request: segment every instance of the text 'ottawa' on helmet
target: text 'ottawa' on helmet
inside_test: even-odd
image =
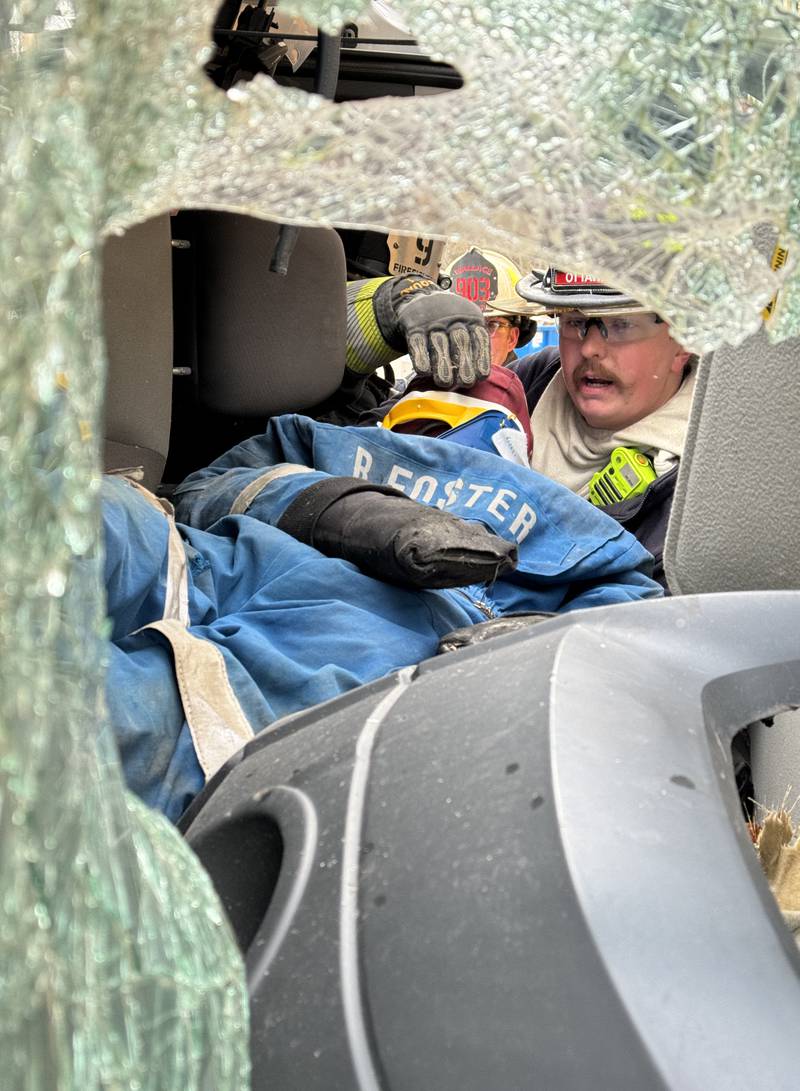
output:
[[[439,277],[439,287],[451,290],[475,303],[487,316],[500,314],[516,319],[520,329],[519,346],[525,345],[533,336],[536,331],[535,316],[545,313],[545,308],[523,298],[516,290],[516,285],[523,277],[521,270],[512,260],[497,251],[472,246],[446,265]]]

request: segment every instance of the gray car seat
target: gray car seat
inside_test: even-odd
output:
[[[237,214],[190,209],[173,217],[176,324],[176,371],[170,456],[166,471],[167,480],[174,484],[236,443],[263,430],[268,417],[285,412],[301,412],[314,406],[339,388],[344,372],[346,328],[344,251],[337,235],[331,229],[303,228],[291,233],[295,238],[285,275],[270,268],[281,228],[277,224]]]
[[[199,404],[217,413],[258,418],[310,408],[331,394],[341,384],[345,362],[346,312],[345,300],[346,274],[344,250],[335,231],[323,228],[305,228],[299,231],[285,276],[269,270],[280,225],[237,214],[204,211],[193,214],[197,293],[197,367]]]
[[[670,587],[675,593],[688,594],[718,591],[800,588],[800,556],[797,539],[800,522],[800,493],[796,485],[800,468],[800,446],[797,442],[797,423],[800,418],[800,338],[771,345],[764,328],[737,347],[725,345],[701,362],[698,373],[696,400],[689,427],[686,455],[680,469],[665,550],[665,567]]]
[[[167,457],[170,429],[173,339],[171,250],[169,216],[161,216],[136,226],[122,236],[106,239],[103,255],[102,292],[103,317],[108,363],[105,405],[105,470],[142,466],[144,484],[153,490],[159,484]]]
[[[797,441],[797,423],[800,418],[800,338],[772,344],[763,328],[739,347],[724,346],[701,363],[685,456],[681,466],[665,548],[665,568],[670,588],[677,593],[800,589],[800,554],[797,540],[800,523],[800,445]],[[774,722],[751,727],[751,759],[754,799],[772,808],[800,796],[800,717],[795,711],[775,715]],[[742,641],[747,641],[747,617],[742,618]]]
[[[241,437],[260,431],[269,415],[309,408],[336,391],[344,372],[346,327],[344,251],[338,236],[331,229],[300,228],[285,276],[269,270],[279,230],[277,224],[239,215],[198,210],[153,219],[107,241],[104,252],[102,292],[105,333],[109,363],[105,413],[105,469],[142,466],[146,486],[155,488],[161,483],[169,451],[168,477],[173,483]],[[176,282],[173,333],[173,274]],[[172,244],[170,225],[177,236]]]

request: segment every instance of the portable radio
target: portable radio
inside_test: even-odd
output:
[[[600,508],[621,501],[644,492],[657,477],[651,460],[635,448],[629,447],[618,447],[612,451],[610,460],[605,467],[593,475],[589,483],[589,501]]]

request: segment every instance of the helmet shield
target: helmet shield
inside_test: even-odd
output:
[[[536,324],[532,317],[544,313],[544,308],[522,298],[515,286],[523,275],[517,265],[504,255],[495,251],[472,247],[447,265],[439,279],[440,286],[453,291],[474,303],[484,312],[485,316],[502,315],[514,320],[520,331],[518,345],[522,346],[528,342],[536,331]]]
[[[496,299],[498,288],[498,270],[496,265],[485,255],[473,247],[453,261],[445,270],[440,282],[442,287],[449,289],[474,303],[485,312],[490,300]]]

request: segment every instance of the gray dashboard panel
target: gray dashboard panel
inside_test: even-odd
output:
[[[586,611],[435,659],[287,720],[258,738],[211,783],[184,821],[188,839],[204,859],[234,921],[251,902],[249,919],[236,927],[247,956],[253,1020],[254,1088],[385,1089],[672,1088],[676,1091],[798,1086],[794,1028],[800,1024],[800,959],[761,874],[741,816],[730,760],[730,737],[748,722],[800,701],[800,592],[743,593],[678,598]]]

